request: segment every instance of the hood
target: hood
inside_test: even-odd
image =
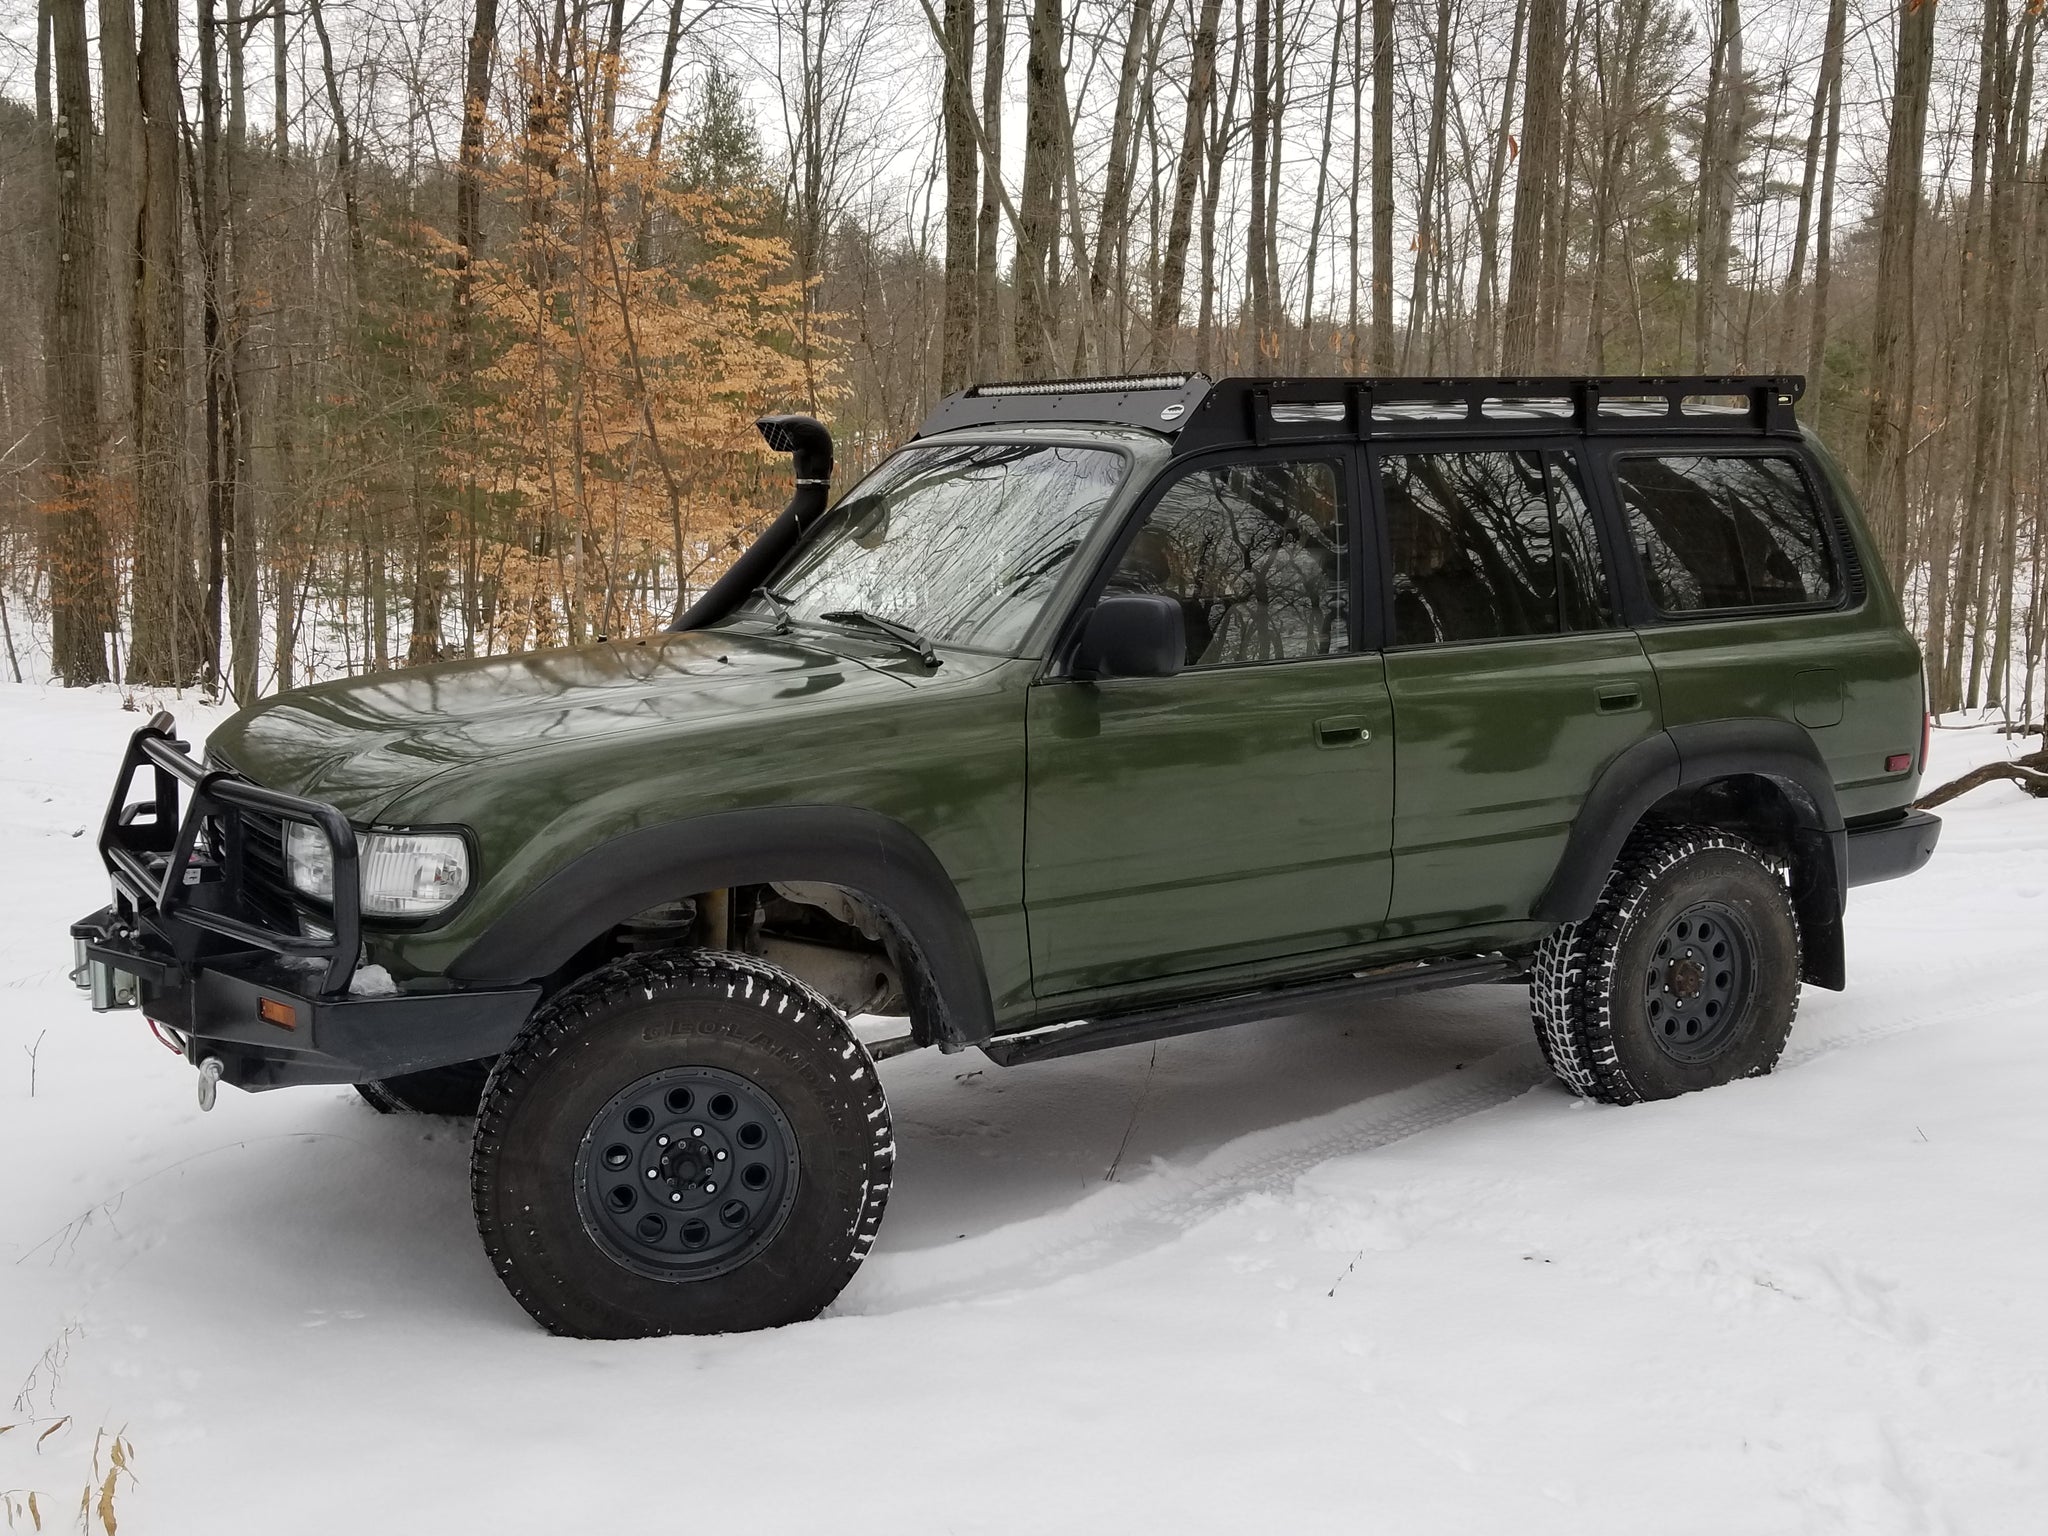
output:
[[[314,685],[276,696],[237,714],[212,732],[209,757],[268,787],[329,802],[358,822],[368,822],[397,796],[448,770],[539,748],[753,714],[832,693],[842,697],[905,689],[910,682],[884,665],[870,664],[799,638],[723,629],[651,636],[520,655],[444,663]]]

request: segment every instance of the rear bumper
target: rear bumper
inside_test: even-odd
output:
[[[317,970],[309,976],[263,954],[217,964],[184,962],[135,928],[111,906],[71,925],[82,963],[81,986],[98,977],[94,1004],[102,1010],[135,1007],[183,1044],[186,1060],[196,1067],[210,1058],[221,1062],[220,1079],[250,1091],[295,1085],[363,1083],[499,1054],[525,1022],[541,994],[538,986],[450,989],[379,996],[320,995]]]
[[[1908,811],[1898,819],[1872,826],[1852,827],[1847,830],[1846,884],[1850,886],[1870,884],[1909,875],[1923,867],[1933,855],[1942,826],[1938,817],[1923,811]]]

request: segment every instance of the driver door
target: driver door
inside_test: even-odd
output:
[[[1094,994],[1222,968],[1335,953],[1369,942],[1385,923],[1391,892],[1392,714],[1381,656],[1361,647],[1354,460],[1348,448],[1248,453],[1194,464],[1155,491],[1113,563],[1108,589],[1162,593],[1179,600],[1187,623],[1186,669],[1174,676],[1080,681],[1052,676],[1029,690],[1025,889],[1035,990],[1040,997]]]

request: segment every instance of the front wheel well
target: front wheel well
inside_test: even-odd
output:
[[[912,1039],[920,1046],[948,1040],[943,1003],[922,951],[912,934],[886,907],[862,890],[824,881],[776,880],[686,893],[638,912],[592,938],[548,981],[550,994],[623,956],[691,951],[744,954],[765,960],[810,986],[845,1015],[907,1016]]]

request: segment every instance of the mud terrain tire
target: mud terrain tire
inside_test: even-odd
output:
[[[626,958],[594,972],[548,1001],[492,1070],[472,1142],[472,1195],[479,1233],[502,1282],[535,1319],[557,1335],[609,1338],[757,1330],[812,1318],[841,1293],[874,1242],[890,1188],[894,1151],[889,1111],[873,1061],[836,1011],[810,987],[772,966],[744,955],[692,952]]]
[[[1784,874],[1763,852],[1737,834],[1709,827],[1657,826],[1640,830],[1625,847],[1591,915],[1557,930],[1538,950],[1529,991],[1536,1034],[1552,1070],[1576,1094],[1616,1105],[1661,1099],[1769,1072],[1780,1057],[1797,1012],[1801,967],[1800,932]]]

